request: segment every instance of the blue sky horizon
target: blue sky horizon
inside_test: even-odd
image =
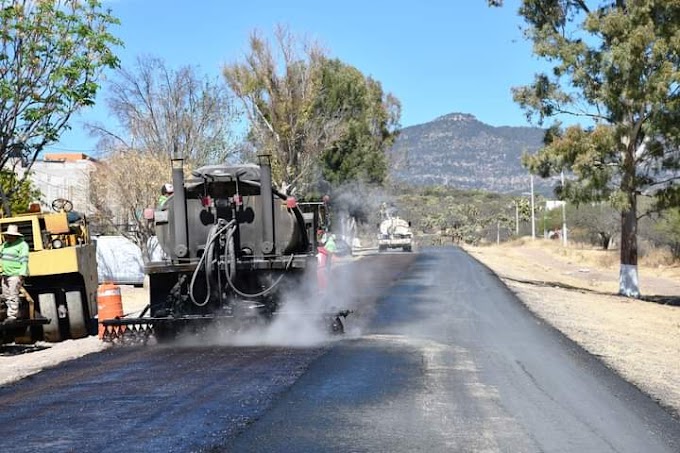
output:
[[[270,37],[278,24],[287,26],[292,33],[318,41],[328,52],[329,57],[337,58],[379,81],[385,91],[394,94],[402,104],[401,126],[406,127],[429,122],[440,116],[455,112],[467,113],[492,126],[531,126],[520,107],[512,100],[511,87],[529,84],[542,65],[531,53],[531,44],[523,38],[521,30],[522,20],[517,14],[519,0],[506,0],[504,8],[488,8],[486,0],[470,0],[455,2],[440,0],[425,2],[398,1],[394,2],[347,0],[338,6],[310,0],[290,0],[283,2],[255,0],[245,3],[215,0],[188,2],[181,0],[107,0],[103,2],[122,23],[111,31],[123,40],[125,46],[116,50],[123,67],[130,67],[139,55],[151,55],[162,58],[172,68],[193,64],[210,77],[221,77],[221,70],[226,64],[243,60],[250,33],[256,29]],[[72,130],[65,133],[59,142],[50,146],[47,151],[95,152],[96,139],[89,137],[83,126],[86,122],[102,122],[108,127],[116,127],[106,108],[107,85],[104,79],[94,107],[76,114],[71,121]]]

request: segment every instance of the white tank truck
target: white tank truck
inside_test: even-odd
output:
[[[378,248],[380,252],[390,249],[395,249],[400,248],[407,252],[412,251],[412,245],[413,235],[411,229],[411,223],[397,216],[392,215],[392,212],[383,205],[381,212],[382,221],[378,226],[379,230],[378,239]]]

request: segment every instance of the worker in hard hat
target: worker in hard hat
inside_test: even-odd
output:
[[[6,304],[7,310],[5,322],[11,322],[21,318],[20,307],[20,293],[23,287],[24,280],[28,273],[29,247],[18,228],[16,224],[10,224],[3,233],[3,242],[0,246],[0,263],[2,267],[2,298]]]
[[[161,188],[161,195],[158,200],[158,209],[162,208],[165,203],[170,196],[174,193],[174,189],[172,184],[166,183]]]

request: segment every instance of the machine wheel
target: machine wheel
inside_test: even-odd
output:
[[[69,321],[69,326],[71,337],[72,339],[82,338],[88,336],[88,321],[86,313],[86,305],[83,301],[81,290],[75,290],[65,292],[67,310]]]
[[[331,333],[336,334],[340,334],[344,333],[344,326],[342,322],[339,317],[335,317],[332,322],[330,327]]]
[[[63,340],[59,327],[58,307],[57,306],[56,297],[54,293],[41,293],[38,297],[40,312],[45,317],[51,319],[50,323],[43,326],[43,337],[46,342],[58,342]]]
[[[170,323],[159,323],[153,326],[153,333],[156,340],[158,344],[164,343],[168,343],[176,340],[177,332],[174,326]]]
[[[54,211],[59,212],[63,211],[64,212],[69,212],[73,210],[73,206],[72,202],[66,199],[62,198],[58,198],[54,200],[53,199],[51,206]]]

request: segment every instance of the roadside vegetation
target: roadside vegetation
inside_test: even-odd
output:
[[[420,245],[433,245],[460,244],[479,245],[501,243],[531,236],[531,209],[529,197],[507,194],[498,194],[481,191],[466,191],[445,187],[402,187],[393,188],[392,204],[403,218],[411,222]],[[617,260],[620,249],[620,212],[606,203],[585,203],[578,205],[567,202],[565,212],[568,243],[604,251],[608,261]],[[650,214],[641,219],[638,227],[640,260],[650,260],[666,265],[680,261],[680,213],[674,208]],[[562,208],[546,209],[547,196],[538,195],[535,199],[535,237],[550,239],[560,244],[563,216]],[[645,206],[651,204],[651,200],[641,198],[640,205]]]
[[[607,202],[620,213],[620,294],[639,298],[637,262],[638,258],[638,221],[650,211],[658,211],[678,205],[680,190],[675,183],[680,176],[678,113],[680,109],[680,43],[677,38],[680,28],[680,5],[676,2],[653,0],[619,1],[523,0],[518,12],[525,22],[524,34],[533,45],[533,55],[544,61],[549,69],[535,75],[531,84],[513,89],[514,100],[525,110],[527,118],[548,127],[543,148],[533,155],[525,156],[524,163],[532,173],[545,177],[568,173],[558,191],[561,198],[578,203]],[[641,194],[653,200],[646,210],[640,205]]]

